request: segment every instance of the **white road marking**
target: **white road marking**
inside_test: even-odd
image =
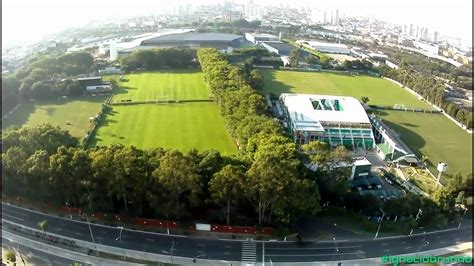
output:
[[[204,244],[197,244],[198,247],[204,247],[206,245]]]
[[[391,250],[389,249],[384,249],[384,252],[389,252]]]
[[[438,243],[443,244],[445,243],[445,241],[441,241]]]
[[[232,246],[225,245],[224,248],[232,248]]]
[[[267,258],[268,256],[277,257],[306,257],[323,256],[333,256],[334,254],[335,253],[330,253],[328,254],[296,254],[292,255],[282,254],[266,254]],[[360,252],[354,252],[350,253],[336,253],[339,255],[354,255],[362,253]]]
[[[388,246],[390,244],[386,243],[382,243],[381,246]]]
[[[16,217],[3,213],[2,212],[2,216],[9,217],[9,218],[21,221],[25,221],[23,220],[25,219]]]
[[[407,250],[412,248],[411,247],[406,247],[403,249]]]
[[[20,212],[8,209],[3,209],[3,211],[11,212],[24,217],[26,217],[29,215]]]
[[[329,249],[334,249],[334,247],[316,247],[298,248],[271,248],[266,247],[266,250],[312,250]],[[363,247],[359,245],[357,246],[342,246],[338,247],[339,249],[350,248],[358,248]]]
[[[84,234],[77,232],[74,233],[77,235],[82,236]]]
[[[154,239],[150,239],[148,238],[145,240],[149,241],[154,242]]]

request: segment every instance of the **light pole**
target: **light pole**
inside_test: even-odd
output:
[[[415,222],[418,220],[420,215],[422,215],[422,211],[423,210],[419,209],[416,217]],[[413,232],[414,228],[412,228],[409,235],[411,236]]]
[[[175,243],[176,242],[172,241],[172,245],[170,250],[171,264],[173,264],[173,251]]]
[[[425,244],[426,246],[430,244],[430,242],[428,241],[426,241],[426,235],[425,237],[426,231],[424,231],[423,234],[423,242],[420,246],[417,251],[416,256],[418,256],[418,255],[421,250],[421,249]]]
[[[68,211],[71,221],[72,219],[72,215],[70,210],[69,203],[67,202],[65,203],[68,209]]]
[[[119,226],[116,227],[119,229],[120,229],[119,235],[116,239],[116,240],[120,240],[121,242],[122,232],[124,228],[125,227]]]
[[[443,172],[445,172],[448,165],[447,164],[443,162],[439,162],[437,166],[437,169],[439,173],[437,178],[436,187],[438,187],[440,183],[440,179],[442,175]]]
[[[336,239],[337,238],[333,237],[335,248],[334,259],[336,259],[336,256],[339,251],[338,247],[337,249],[337,244]]]
[[[379,231],[381,227],[381,225],[383,221],[385,214],[382,209],[379,210],[382,212],[382,216],[379,223],[376,233],[374,237],[374,239],[378,237]]]
[[[90,224],[88,217],[86,213],[83,213],[83,218],[85,215],[86,219],[90,233],[92,240],[93,241],[96,252],[97,252],[97,248],[94,237],[93,236],[93,235]]]
[[[464,210],[464,213],[461,219],[457,228],[460,228],[465,215],[468,209],[466,207]]]

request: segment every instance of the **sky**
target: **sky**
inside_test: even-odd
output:
[[[170,0],[2,0],[2,47],[17,43],[36,41],[49,34],[63,30],[70,27],[79,27],[85,25],[92,20],[100,18],[128,17],[137,15],[150,14],[157,12],[165,6],[169,6]],[[413,24],[427,27],[431,30],[437,30],[443,34],[468,40],[472,39],[472,0],[330,0],[290,0],[253,0],[254,4],[276,4],[306,6],[308,5],[325,10],[336,9],[348,15],[362,15],[367,16],[372,15],[374,18],[401,24]],[[225,0],[173,0],[173,4],[186,3],[202,4],[215,3],[223,3]],[[237,3],[244,3],[248,0],[226,0]]]

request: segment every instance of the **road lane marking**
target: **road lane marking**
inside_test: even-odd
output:
[[[266,252],[266,257],[272,256],[273,257],[306,257],[325,256],[332,256],[336,255],[334,253],[324,254],[290,254],[292,255],[284,254],[267,254]],[[343,253],[338,252],[337,255],[352,255],[361,254],[361,252]],[[363,251],[362,253],[364,253]]]
[[[384,249],[384,252],[389,252],[391,250],[389,249]]]
[[[154,239],[150,239],[148,238],[145,240],[149,241],[154,242]]]
[[[381,246],[388,246],[390,244],[386,243],[382,243]]]
[[[197,244],[198,247],[204,247],[206,245],[204,244]]]
[[[225,245],[224,248],[232,248],[232,246]]]
[[[305,250],[303,249],[309,250],[330,249],[334,249],[334,247],[308,247],[302,248],[304,247],[298,248],[279,248],[265,247],[267,251],[268,250]],[[358,246],[338,246],[339,249],[352,248],[359,248],[363,247],[360,245],[356,245]]]
[[[406,242],[405,241],[401,241],[401,244],[406,244]]]
[[[441,238],[441,236],[436,236],[436,240],[437,239]]]
[[[22,218],[15,217],[4,213],[2,213],[2,216],[9,217],[11,219],[15,219],[21,221],[26,221]]]
[[[95,237],[100,240],[104,240],[104,238],[102,237],[97,237],[99,236]]]
[[[20,212],[8,209],[3,209],[2,211],[12,212],[12,213],[25,217],[29,216],[28,215]]]
[[[445,243],[445,241],[441,241],[438,243],[443,244]]]
[[[76,235],[83,236],[83,234],[78,232],[75,232]]]
[[[230,255],[232,254],[228,252],[224,252],[224,255]]]
[[[411,247],[406,247],[403,249],[407,250],[412,248]]]

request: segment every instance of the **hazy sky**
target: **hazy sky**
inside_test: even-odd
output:
[[[172,1],[166,0],[2,0],[2,44],[6,46],[18,42],[37,40],[45,35],[74,26],[81,26],[92,20],[100,18],[119,17],[154,13],[171,3],[223,3],[225,0],[176,0]],[[367,16],[371,14],[376,18],[397,23],[411,23],[439,31],[443,34],[470,40],[472,35],[472,0],[330,0],[254,0],[254,4],[288,4],[302,6],[310,5],[322,9],[340,9],[341,13]],[[243,3],[248,0],[232,0],[237,3]]]

